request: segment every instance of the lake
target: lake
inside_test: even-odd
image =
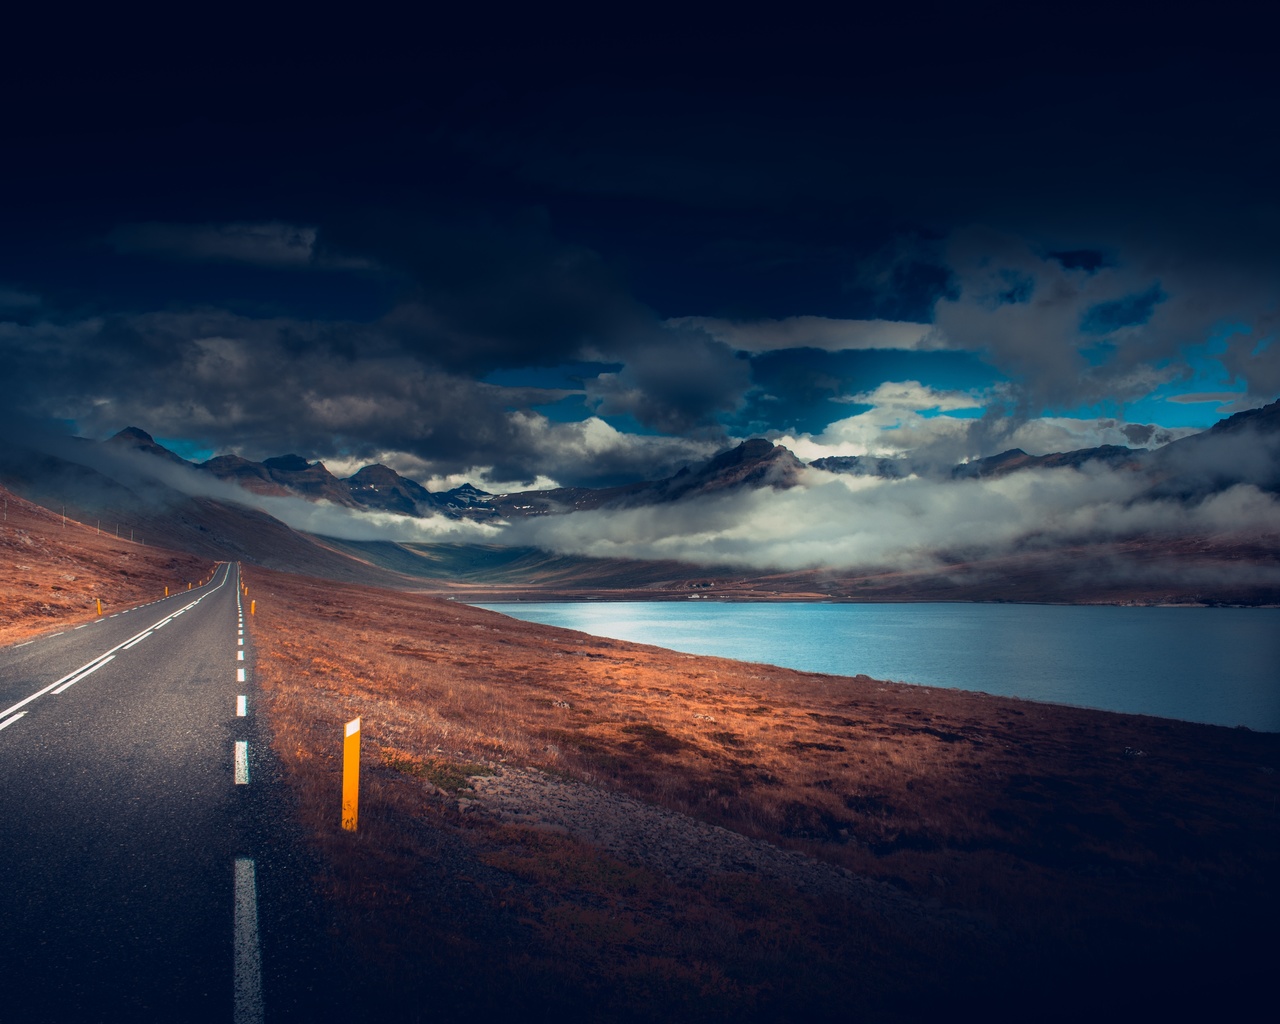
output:
[[[1280,609],[1186,608],[1140,608],[998,604],[857,604],[689,602],[504,603],[479,606],[521,619],[696,654],[720,656],[830,674],[856,675],[1095,708],[1280,732]]]

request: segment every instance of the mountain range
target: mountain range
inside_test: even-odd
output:
[[[940,600],[1280,604],[1280,520],[1246,535],[1237,528],[1206,527],[1190,514],[1242,482],[1268,498],[1280,493],[1280,402],[1227,418],[1210,429],[1151,451],[1107,446],[1036,456],[1015,449],[952,467],[913,466],[909,459],[829,458],[806,464],[784,447],[756,437],[666,478],[606,488],[558,488],[491,495],[468,484],[437,493],[383,465],[369,465],[342,479],[318,462],[291,454],[255,461],[228,454],[197,463],[183,459],[137,427],[126,428],[105,442],[66,437],[52,441],[8,437],[0,448],[0,483],[22,497],[121,536],[214,558],[232,558],[325,577],[464,594],[468,600],[700,597],[831,600]],[[454,522],[464,538],[485,524],[518,524],[594,510],[697,518],[705,498],[721,509],[768,505],[767,496],[850,474],[922,483],[963,503],[971,491],[1032,470],[1040,481],[1096,478],[1121,482],[1118,509],[1139,505],[1202,524],[1180,532],[1096,535],[1032,534],[1015,543],[983,550],[968,544],[965,529],[950,530],[928,564],[778,569],[744,555],[742,565],[701,563],[696,559],[601,557],[543,550],[537,533],[507,535],[496,529],[490,542],[386,539],[386,530],[352,531],[366,513],[392,513],[429,522]],[[334,529],[325,508],[341,511],[346,532]]]
[[[1201,495],[1245,482],[1276,494],[1280,488],[1280,402],[1236,414],[1201,433],[1182,438],[1156,450],[1107,445],[1035,456],[1016,448],[937,471],[910,458],[825,457],[806,464],[785,447],[754,437],[699,464],[686,467],[671,477],[604,488],[570,487],[492,494],[468,484],[436,493],[382,464],[367,465],[347,478],[336,477],[321,463],[291,453],[256,462],[234,455],[221,455],[201,463],[191,463],[161,445],[139,427],[126,427],[105,443],[116,448],[143,453],[205,473],[259,495],[294,496],[355,509],[421,517],[439,515],[457,519],[515,519],[605,508],[627,508],[749,488],[787,489],[800,483],[806,466],[831,473],[899,479],[913,475],[938,476],[956,480],[997,478],[1025,470],[1079,469],[1088,465],[1150,473],[1154,489],[1163,494]]]

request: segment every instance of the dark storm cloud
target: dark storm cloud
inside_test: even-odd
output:
[[[1027,238],[983,228],[955,232],[948,251],[957,284],[956,295],[940,299],[935,308],[935,325],[950,346],[982,353],[1018,386],[1024,409],[1063,409],[1104,401],[1123,403],[1144,397],[1163,384],[1189,378],[1188,350],[1209,344],[1220,331],[1244,324],[1243,336],[1228,347],[1227,367],[1247,381],[1251,395],[1267,401],[1275,396],[1265,349],[1256,347],[1270,329],[1280,297],[1280,280],[1273,265],[1238,251],[1195,252],[1140,239],[1121,247],[1113,263],[1091,269],[1067,265],[1051,254],[1042,254]]]
[[[602,258],[589,247],[558,238],[545,211],[534,207],[481,209],[461,207],[445,212],[361,211],[358,215],[336,217],[325,228],[322,238],[343,249],[363,254],[404,280],[404,300],[384,321],[406,348],[453,370],[482,373],[500,367],[545,366],[574,361],[588,348],[607,353],[619,338],[653,328],[655,315],[633,297]]]
[[[162,437],[180,437],[217,451],[234,451],[257,459],[294,451],[313,457],[374,461],[401,456],[416,475],[430,477],[483,469],[489,480],[530,485],[541,476],[564,482],[601,483],[677,469],[682,463],[709,454],[706,445],[673,438],[630,438],[597,421],[555,424],[532,410],[572,393],[563,390],[494,386],[431,364],[405,348],[396,327],[243,318],[215,310],[195,313],[161,313],[59,324],[0,324],[0,338],[14,372],[3,380],[5,406],[75,423],[82,432],[101,437],[133,424]]]
[[[625,367],[617,373],[604,373],[584,382],[588,403],[600,416],[629,415],[645,426],[667,433],[685,433],[702,428],[721,436],[717,415],[737,409],[751,385],[750,365],[725,344],[714,340],[701,330],[665,326],[642,338],[633,338],[613,350],[625,358]]]
[[[1275,325],[1276,144],[1256,127],[1270,117],[1269,65],[1244,58],[1256,41],[1203,24],[1179,39],[1170,22],[1110,9],[1097,21],[1082,14],[1011,45],[983,31],[980,11],[951,7],[928,14],[861,11],[856,41],[797,19],[638,19],[621,35],[552,32],[541,8],[521,22],[443,10],[431,38],[343,24],[324,47],[302,42],[326,26],[290,20],[276,46],[268,18],[226,43],[214,28],[171,52],[94,40],[33,93],[12,54],[16,159],[5,162],[6,239],[0,239],[2,399],[106,434],[130,422],[219,449],[401,457],[431,475],[485,467],[491,479],[572,481],[660,473],[732,430],[821,429],[850,393],[926,376],[909,368],[878,380],[834,373],[796,345],[836,351],[840,322],[886,320],[932,324],[898,345],[979,353],[1005,377],[1022,415],[1138,398],[1190,372],[1184,349],[1205,344],[1226,319],[1243,324],[1220,358],[1254,403],[1280,391]],[[480,381],[495,370],[558,366],[587,358],[621,364],[575,389],[496,388]],[[557,424],[535,410],[579,390],[586,409],[679,438],[633,437],[596,420]],[[353,278],[375,282],[356,300],[327,302]],[[1018,426],[990,421],[990,443]],[[735,335],[754,356],[736,360]]]

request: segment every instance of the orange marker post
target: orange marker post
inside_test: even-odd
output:
[[[166,598],[171,595],[169,593],[169,588],[167,585],[165,588],[165,596]]]
[[[251,600],[251,605],[250,612],[251,616],[256,614],[256,600]]]
[[[100,599],[96,599],[97,614],[100,618],[102,615],[102,605]]]
[[[357,717],[345,725],[343,765],[342,829],[355,831],[357,827],[358,811],[361,719]]]

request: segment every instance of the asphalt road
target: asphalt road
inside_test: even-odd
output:
[[[323,959],[306,938],[319,928],[300,840],[288,831],[283,792],[256,712],[252,646],[243,626],[237,566],[223,562],[205,586],[0,651],[0,1020],[76,1022],[211,1021],[251,1024],[266,1020],[310,1019],[323,1002]]]

